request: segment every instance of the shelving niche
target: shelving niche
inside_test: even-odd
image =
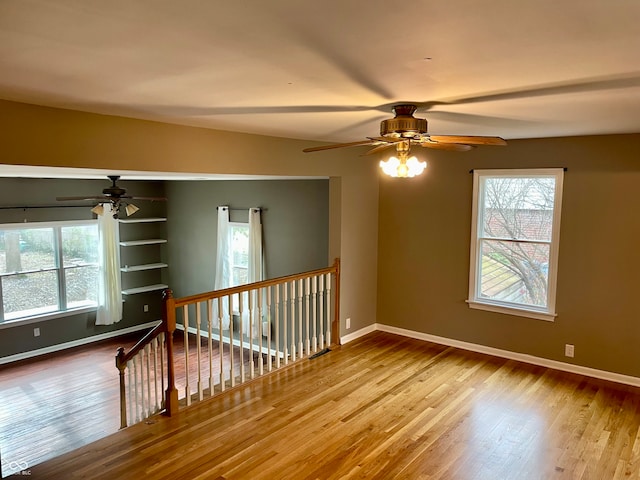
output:
[[[146,252],[136,256],[137,257],[145,258],[145,263],[130,264],[126,263],[120,267],[121,274],[126,274],[136,272],[150,272],[157,271],[156,275],[147,275],[147,280],[153,280],[146,282],[142,285],[125,288],[121,291],[123,295],[130,295],[167,289],[168,285],[161,283],[161,270],[169,265],[161,261],[159,250],[156,248],[156,252]],[[127,249],[132,248],[137,249],[167,243],[167,240],[162,238],[144,238],[132,240],[129,239],[119,242],[121,248]],[[138,224],[166,222],[166,218],[162,217],[143,217],[141,218],[128,218],[119,220],[120,226],[121,237],[129,238],[125,234],[124,228],[128,224]],[[125,277],[123,275],[123,284],[130,283],[125,281]],[[121,250],[121,254],[125,254],[125,250]]]

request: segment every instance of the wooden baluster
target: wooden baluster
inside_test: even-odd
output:
[[[275,318],[274,322],[275,326],[275,332],[276,362],[276,368],[280,368],[280,340],[279,336],[280,324],[279,319],[280,297],[280,286],[278,283],[275,287]]]
[[[301,278],[298,282],[298,308],[297,312],[298,324],[298,352],[299,358],[304,357],[303,338],[303,298],[304,294],[303,289],[303,282]]]
[[[318,351],[317,321],[317,276],[314,276],[312,283],[312,309],[313,319],[312,323],[313,327],[313,351],[316,352]]]
[[[324,276],[320,275],[318,279],[319,281],[319,326],[320,335],[319,336],[319,347],[321,351],[325,347],[324,338],[324,314],[323,309],[324,301],[323,303],[324,293]]]
[[[224,360],[223,362],[224,354],[223,331],[223,302],[222,297],[218,297],[218,310],[219,332],[219,350],[220,372],[220,379],[221,391],[225,391],[224,366]]]
[[[199,401],[203,401],[202,373],[201,375],[202,366],[201,353],[201,327],[202,321],[201,308],[202,306],[200,301],[195,304],[196,314],[196,335],[197,349],[196,347],[197,355],[197,383],[198,397]]]
[[[209,393],[212,397],[214,393],[213,364],[213,343],[212,334],[213,312],[213,303],[212,299],[207,299],[207,322],[208,344],[209,375]]]
[[[308,356],[310,353],[310,306],[310,278],[306,277],[304,280],[305,284],[304,293],[305,291],[305,323],[306,331],[305,350]]]
[[[175,370],[173,346],[173,335],[176,329],[175,301],[171,290],[168,289],[163,292],[163,322],[166,335],[167,357],[167,389],[165,393],[165,412],[169,417],[178,412],[178,393],[175,384]]]
[[[125,428],[127,425],[126,396],[125,375],[126,363],[124,360],[124,347],[119,347],[117,351],[116,360],[116,366],[119,372],[119,382],[120,404],[120,411],[121,423],[120,428]]]
[[[232,295],[228,295],[228,303],[229,313],[228,311],[229,319],[229,327],[230,349],[230,375],[231,387],[235,387],[235,380],[234,357],[234,352],[233,317],[233,306]]]
[[[239,335],[240,343],[239,347],[240,353],[240,383],[244,383],[245,379],[245,372],[244,349],[244,297],[243,292],[238,292],[239,316]]]
[[[289,354],[288,347],[288,285],[288,281],[283,284],[283,344],[284,366],[288,365]]]
[[[267,287],[267,371],[272,372],[273,360],[271,353],[271,342],[272,320],[271,314],[272,296],[272,287]]]
[[[326,325],[326,345],[327,347],[331,345],[331,329],[332,325],[331,318],[331,274],[325,274],[326,295],[325,296],[326,304],[326,308],[325,308],[327,320]]]
[[[189,381],[189,366],[189,339],[188,334],[189,320],[188,305],[183,305],[183,325],[184,329],[183,331],[184,345],[185,367],[185,391],[186,405],[189,406],[191,405],[191,397]]]
[[[257,297],[258,307],[257,311],[258,323],[258,333],[259,351],[258,362],[259,360],[258,369],[258,375],[263,375],[264,373],[263,345],[264,340],[263,317],[264,314],[263,309],[263,289],[261,288],[257,290]]]

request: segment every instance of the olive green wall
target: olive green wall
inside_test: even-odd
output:
[[[635,297],[640,286],[640,134],[510,141],[508,147],[483,147],[467,153],[421,151],[430,163],[424,175],[410,180],[384,179],[380,182],[378,297],[377,321],[382,324],[491,347],[628,375],[639,376],[640,312]],[[468,292],[472,189],[471,169],[510,168],[535,168],[539,167],[566,167],[561,222],[556,321],[550,322],[470,309],[465,302]],[[575,344],[575,359],[564,358],[565,343]]]
[[[143,324],[159,320],[162,316],[160,291],[125,297],[122,320],[114,325],[95,326],[95,312],[83,313],[16,325],[11,323],[0,325],[0,358],[48,347]],[[73,220],[88,220],[96,217],[90,212],[91,202],[56,202],[56,196],[72,196],[95,195],[110,184],[107,179],[101,180],[36,179],[30,178],[0,178],[0,206],[87,205],[81,208],[62,207],[52,208],[0,209],[0,224],[13,223]],[[148,182],[124,181],[118,183],[130,193],[142,196],[164,196],[163,182],[155,181]],[[136,216],[162,217],[166,215],[166,204],[162,202],[152,202],[135,201],[140,208]],[[157,262],[158,260],[145,261],[143,247],[135,247],[129,252],[123,252],[123,264],[127,261],[131,264]],[[157,238],[156,232],[150,230],[159,224],[135,224],[137,238]],[[121,225],[121,239],[127,239],[127,233],[122,229],[130,229],[134,225]],[[32,330],[36,327],[40,329],[41,336],[35,337]],[[123,288],[127,287],[127,279],[123,276]],[[149,306],[149,312],[142,311],[145,304]],[[148,283],[159,283],[159,279],[154,281]]]
[[[376,291],[378,212],[378,167],[372,159],[359,157],[359,149],[341,149],[311,154],[301,153],[304,147],[313,146],[314,142],[228,132],[37,106],[0,100],[0,163],[47,166],[109,169],[115,173],[133,170],[163,172],[330,177],[328,264],[336,257],[341,257],[341,330],[344,334],[344,318],[351,317],[351,332],[376,322]]]
[[[248,222],[248,207],[262,207],[263,242],[267,279],[325,267],[328,266],[329,220],[329,180],[253,180],[246,181],[171,181],[165,185],[168,199],[168,219],[169,284],[176,298],[214,290],[215,267],[217,236],[217,205],[231,206],[230,221]]]

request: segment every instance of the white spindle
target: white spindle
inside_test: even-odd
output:
[[[305,286],[304,290],[305,296],[305,323],[306,331],[305,350],[307,355],[311,354],[310,353],[310,294],[310,281],[309,277],[304,278]]]
[[[253,354],[254,350],[253,346],[254,330],[254,302],[255,290],[251,290],[248,292],[248,317],[249,321],[248,329],[249,345],[250,345],[248,358],[250,363],[250,378],[253,379],[254,378],[255,370],[253,358]]]
[[[239,320],[240,358],[240,383],[244,383],[245,379],[245,372],[244,349],[244,296],[242,292],[238,293],[239,311]]]
[[[318,347],[322,350],[325,346],[324,339],[324,318],[323,307],[324,301],[323,303],[324,293],[324,278],[321,274],[319,277],[319,331],[320,329],[319,342],[320,346]]]
[[[291,362],[295,361],[298,355],[296,344],[296,327],[295,304],[296,294],[295,285],[296,285],[295,281],[291,281],[291,295],[289,305],[291,314],[290,317],[291,348]]]
[[[298,322],[298,350],[300,358],[304,357],[303,340],[303,282],[301,278],[298,282],[298,292],[297,290],[298,306],[297,314]]]
[[[209,394],[211,397],[214,393],[213,364],[213,351],[212,334],[213,312],[213,302],[210,298],[207,301],[207,318],[208,348],[209,372]],[[220,332],[221,337],[222,332]]]
[[[140,408],[138,400],[137,402],[138,394],[138,377],[137,373],[138,369],[138,361],[139,355],[135,355],[132,359],[133,367],[134,389],[133,388],[135,399],[134,403],[135,405],[135,415],[136,423],[141,421],[140,412]]]
[[[164,384],[165,377],[164,370],[165,358],[164,354],[166,346],[165,341],[165,337],[164,332],[159,333],[160,353],[160,365],[161,387],[161,395],[160,393],[161,400],[160,404],[163,409],[165,406],[165,394],[164,396],[165,388],[165,382]]]
[[[263,325],[263,290],[261,287],[257,292],[257,297],[258,307],[257,311],[258,331],[259,352],[258,361],[259,359],[258,370],[258,374],[263,376],[264,370],[263,347],[264,336]]]
[[[223,301],[222,297],[218,297],[218,311],[219,333],[219,350],[220,372],[220,379],[221,391],[225,391],[226,384],[224,376],[224,353],[223,330]]]
[[[160,407],[158,391],[158,338],[157,336],[152,339],[151,347],[153,354],[153,372],[154,394],[154,408],[155,412],[159,411]]]
[[[331,274],[327,273],[325,276],[326,294],[326,315],[327,319],[326,326],[326,341],[327,347],[331,345],[331,325],[332,327],[331,316]]]
[[[144,353],[146,370],[146,376],[147,398],[147,406],[145,418],[151,416],[152,412],[151,387],[151,360],[151,352],[150,345],[148,344],[143,349]]]
[[[129,411],[127,416],[129,426],[134,416],[134,407],[133,402],[136,395],[135,386],[135,382],[132,377],[133,377],[133,370],[132,366],[133,360],[132,358],[127,364],[127,377],[128,383],[127,388]]]
[[[183,308],[184,345],[185,365],[185,393],[187,406],[191,406],[191,398],[189,382],[189,341],[188,334],[189,320],[188,305],[184,305]]]
[[[267,368],[268,372],[271,372],[273,363],[272,359],[271,350],[271,343],[272,319],[271,315],[272,295],[272,287],[267,287],[267,349]]]
[[[233,306],[232,295],[228,295],[228,306],[229,310],[228,314],[229,318],[230,350],[230,373],[231,387],[235,387],[235,380],[234,357],[234,352],[233,343],[234,339],[233,330]]]
[[[316,352],[318,351],[317,321],[317,276],[314,276],[312,283],[312,310],[313,318],[312,322],[313,328],[313,351]]]
[[[279,329],[280,323],[279,318],[280,296],[280,284],[275,285],[275,321],[274,319],[275,325],[275,334],[276,340],[275,338],[276,356],[276,368],[280,368],[280,342],[279,333],[280,327]]]
[[[288,281],[283,286],[283,344],[284,366],[288,365],[289,354],[288,347],[288,291]]]
[[[201,355],[201,325],[202,321],[201,308],[201,302],[195,304],[196,312],[196,336],[197,366],[197,382],[198,398],[201,402],[203,400],[203,396],[202,377],[201,372],[202,368]]]

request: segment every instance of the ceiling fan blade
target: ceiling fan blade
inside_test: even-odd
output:
[[[303,149],[303,152],[307,153],[312,152],[338,148],[347,147],[358,146],[371,145],[376,141],[370,140],[364,140],[366,141],[361,141],[345,143],[335,144],[316,147],[311,147]]]
[[[424,141],[419,143],[420,146],[430,148],[451,151],[459,151],[461,152],[470,150],[475,147],[473,147],[470,145],[450,143],[441,143],[430,141]]]
[[[386,144],[379,145],[361,155],[362,156],[371,155],[377,153],[393,146],[395,145],[393,144],[388,143]]]
[[[476,145],[507,145],[506,141],[500,137],[482,136],[469,136],[447,135],[429,135],[428,138],[432,141],[442,143]]]
[[[72,197],[56,197],[57,202],[58,201],[88,201],[109,200],[109,198],[108,197],[100,196],[74,196]]]
[[[376,142],[382,142],[388,144],[393,144],[408,140],[407,138],[397,137],[366,137]]]
[[[167,201],[167,197],[148,197],[132,196],[129,196],[125,197],[121,197],[123,198],[127,198],[133,200],[153,201]]]

